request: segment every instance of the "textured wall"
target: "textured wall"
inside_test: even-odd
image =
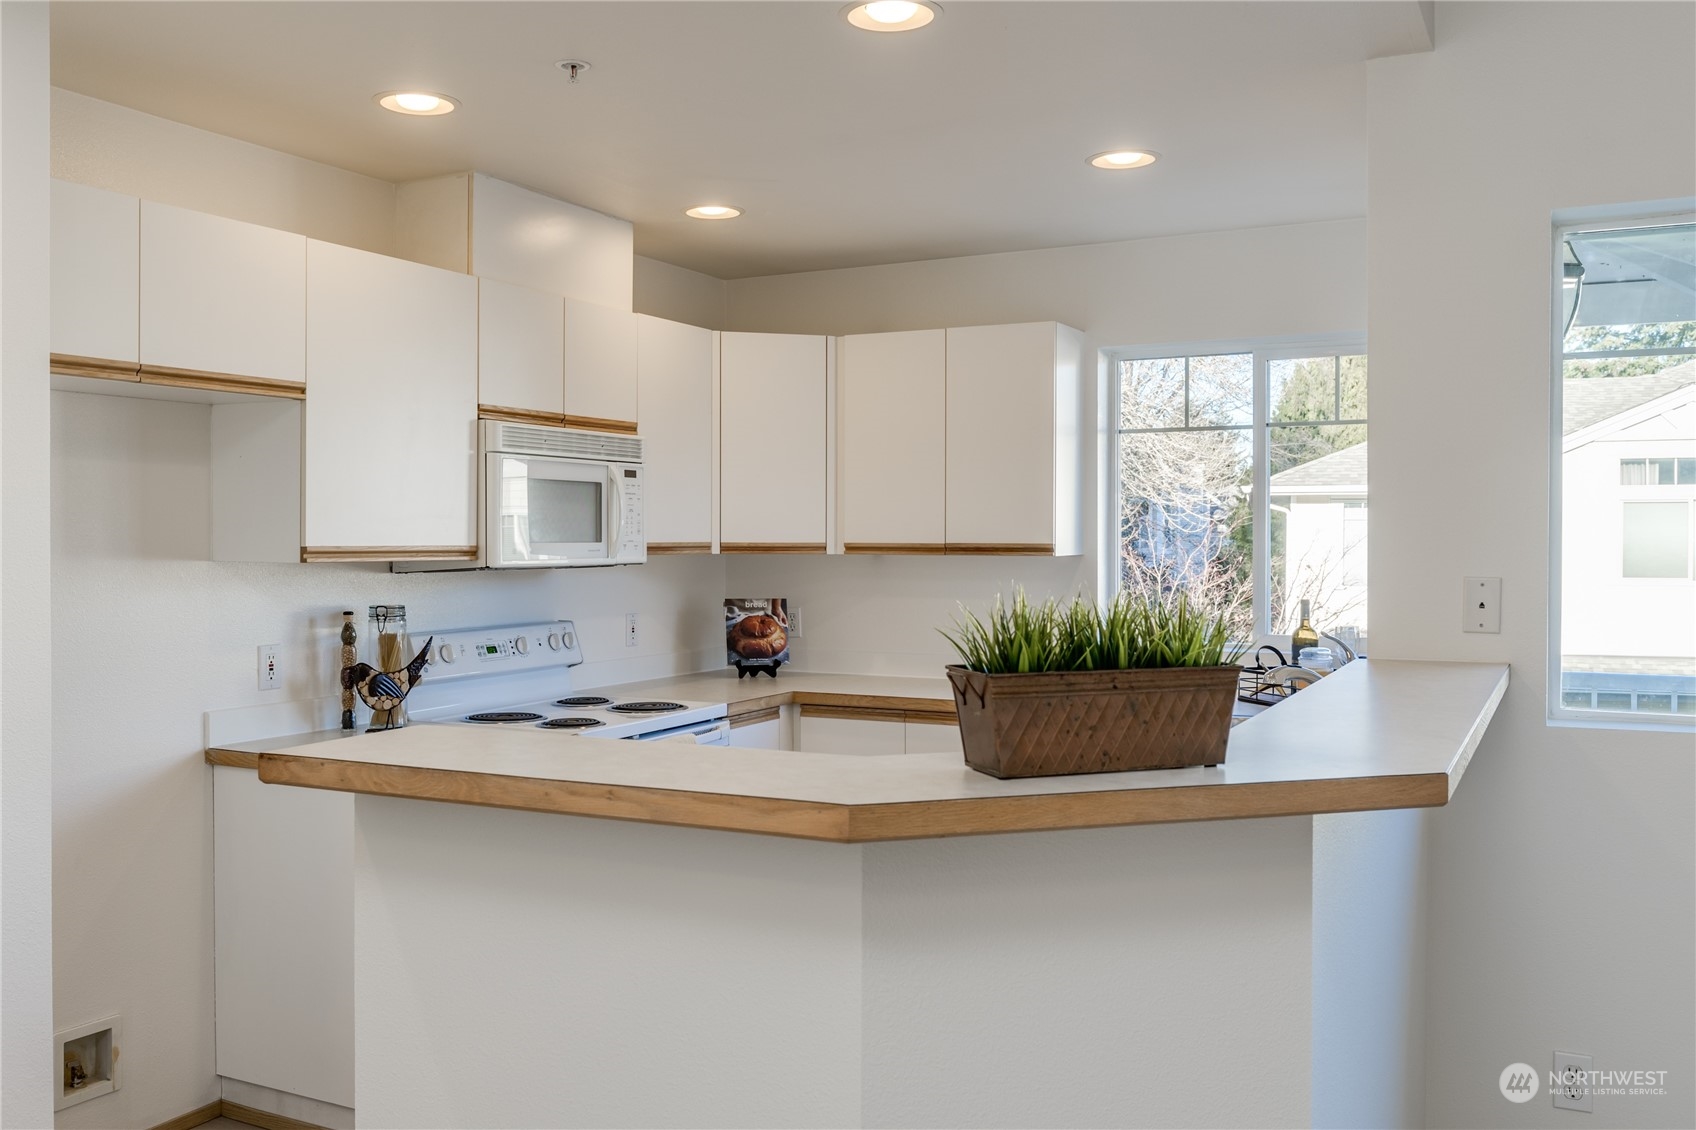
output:
[[[0,841],[3,941],[3,995],[0,1123],[10,1130],[37,1130],[52,1120],[51,827],[52,764],[47,657],[53,644],[48,611],[50,567],[42,546],[50,517],[45,467],[47,463],[48,183],[48,11],[45,3],[0,4],[0,481],[5,485],[0,514],[0,626],[6,645],[0,661]]]
[[[1372,616],[1376,653],[1399,658],[1511,661],[1515,679],[1452,805],[1433,815],[1426,1116],[1430,1126],[1547,1126],[1562,1120],[1632,1127],[1696,1125],[1696,1017],[1690,1005],[1696,990],[1696,770],[1690,735],[1546,725],[1552,229],[1563,209],[1689,197],[1696,188],[1696,10],[1687,4],[1482,4],[1442,5],[1435,52],[1371,63],[1370,335],[1373,371]],[[1502,1100],[1497,1074],[1516,1060],[1547,1071],[1555,1049],[1592,1054],[1596,1069],[1668,1070],[1668,1096],[1596,1097],[1594,1115],[1561,1115],[1544,1094],[1520,1106]],[[1464,575],[1503,577],[1502,634],[1461,633],[1456,598]]]

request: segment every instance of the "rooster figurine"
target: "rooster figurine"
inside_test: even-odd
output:
[[[433,640],[432,635],[406,668],[388,672],[380,672],[367,663],[361,662],[341,669],[342,688],[355,690],[363,701],[376,713],[394,710],[421,680]]]

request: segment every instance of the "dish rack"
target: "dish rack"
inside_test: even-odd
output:
[[[1269,706],[1277,704],[1294,693],[1295,688],[1281,681],[1273,681],[1268,677],[1275,668],[1286,666],[1285,656],[1275,647],[1265,644],[1255,652],[1253,664],[1243,664],[1238,679],[1238,700],[1246,703]],[[1270,652],[1277,660],[1275,665],[1269,666],[1261,659],[1264,652]]]

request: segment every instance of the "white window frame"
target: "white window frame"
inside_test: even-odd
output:
[[[1584,209],[1575,221],[1553,225],[1548,279],[1550,310],[1549,514],[1546,685],[1546,725],[1607,729],[1687,732],[1696,727],[1696,715],[1627,712],[1568,707],[1562,701],[1562,632],[1561,617],[1564,594],[1562,573],[1564,432],[1564,312],[1563,295],[1565,242],[1571,234],[1609,228],[1649,227],[1696,223],[1696,212],[1682,210],[1670,212],[1624,208],[1616,209]],[[1641,351],[1622,351],[1618,356],[1696,354],[1696,349],[1667,349],[1645,354]]]
[[[1266,338],[1223,341],[1160,344],[1113,348],[1101,351],[1109,366],[1107,417],[1111,458],[1107,461],[1112,488],[1102,492],[1106,507],[1103,546],[1103,569],[1107,582],[1107,600],[1118,593],[1122,584],[1119,531],[1123,486],[1118,455],[1121,436],[1122,363],[1129,361],[1236,354],[1252,354],[1253,376],[1252,459],[1254,504],[1252,538],[1253,622],[1257,640],[1238,643],[1258,642],[1274,635],[1270,623],[1271,580],[1268,420],[1269,414],[1269,363],[1323,356],[1368,356],[1368,428],[1370,424],[1370,359],[1364,333],[1348,333],[1297,338]],[[1368,605],[1370,609],[1370,581],[1368,577]],[[1337,424],[1361,422],[1338,420]]]

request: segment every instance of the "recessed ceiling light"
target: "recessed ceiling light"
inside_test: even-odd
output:
[[[1159,155],[1151,151],[1141,150],[1114,150],[1095,154],[1089,158],[1089,163],[1094,167],[1111,170],[1120,170],[1144,167],[1152,164],[1159,159]]]
[[[384,108],[397,113],[415,116],[438,116],[453,112],[459,105],[457,100],[445,95],[420,91],[390,91],[375,96],[375,100]]]
[[[701,205],[687,209],[685,214],[693,218],[707,220],[719,220],[732,219],[742,215],[741,209],[726,205]]]
[[[844,17],[855,27],[870,31],[893,32],[912,30],[929,25],[941,11],[940,5],[927,0],[871,0],[850,5],[841,10]]]

